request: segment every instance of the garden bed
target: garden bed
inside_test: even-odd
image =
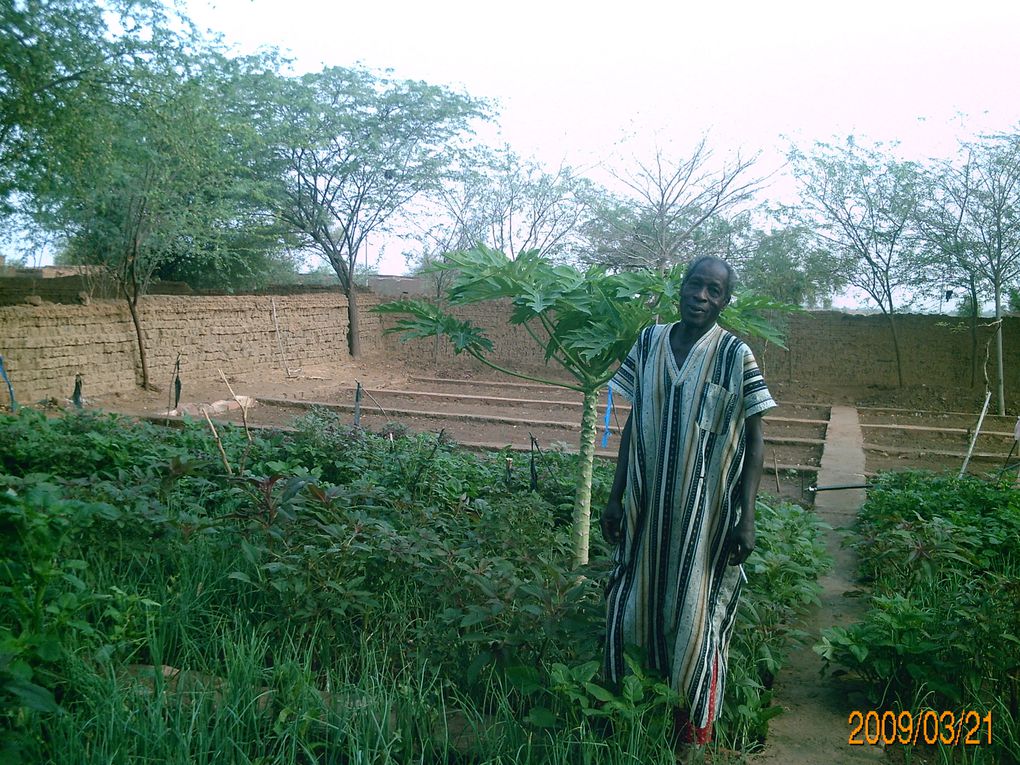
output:
[[[218,428],[216,438],[204,421],[169,429],[86,413],[48,419],[27,409],[16,417],[0,417],[0,518],[6,531],[0,551],[0,636],[10,661],[0,666],[0,717],[24,761],[105,761],[122,757],[164,762],[214,762],[227,751],[238,761],[363,761],[673,762],[664,740],[672,694],[659,680],[636,673],[617,696],[598,684],[607,550],[593,534],[591,564],[580,573],[571,568],[569,520],[577,463],[570,455],[544,454],[535,491],[526,470],[507,473],[504,455],[470,455],[430,436],[394,437],[354,430],[324,411],[296,423],[297,432],[246,435],[241,428]],[[745,565],[749,577],[731,650],[725,710],[717,728],[719,761],[732,749],[754,750],[766,739],[771,696],[767,688],[793,637],[795,621],[814,595],[825,557],[814,515],[794,505],[761,503],[759,547]],[[598,462],[593,487],[594,506],[604,505],[613,465]]]

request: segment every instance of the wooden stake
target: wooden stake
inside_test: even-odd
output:
[[[202,412],[206,420],[215,440],[222,458],[223,463],[229,475],[233,476],[233,471],[228,461],[223,445],[214,425],[209,417],[207,410],[206,411],[203,407]]]
[[[290,378],[295,377],[288,366],[277,316],[277,312],[275,302],[275,297],[271,298],[272,313],[274,324],[276,337],[281,358],[282,365],[285,371],[286,377]]]
[[[253,439],[248,425],[247,414],[247,406],[243,403],[240,400],[232,388],[225,375],[220,368],[218,372],[235,402],[237,402],[240,408],[242,418],[242,422],[250,445],[253,441]]]
[[[778,465],[776,450],[773,450],[774,472],[775,480],[776,484],[777,496],[781,493],[780,482],[779,478]]]
[[[988,409],[992,393],[988,388],[983,407],[979,418],[967,453],[959,474],[957,478],[963,478],[975,447],[977,438],[979,436],[983,421]]]

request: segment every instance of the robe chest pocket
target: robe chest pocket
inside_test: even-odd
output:
[[[725,387],[709,382],[704,385],[698,412],[698,425],[703,431],[717,433],[723,432],[729,420],[728,414],[734,395]]]

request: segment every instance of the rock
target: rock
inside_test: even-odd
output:
[[[24,302],[27,304],[35,306],[41,306],[44,302],[40,295],[29,295],[25,297]]]

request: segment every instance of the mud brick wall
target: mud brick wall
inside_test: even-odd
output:
[[[335,292],[300,295],[262,296],[148,296],[142,300],[142,320],[151,378],[162,387],[168,383],[177,354],[181,353],[182,377],[196,379],[214,378],[220,368],[226,373],[283,368],[271,310],[274,299],[288,366],[347,362],[347,299]],[[86,306],[49,304],[0,307],[0,349],[19,400],[27,403],[50,397],[69,397],[76,372],[84,373],[87,396],[128,391],[140,381],[134,329],[124,301],[103,301]],[[367,310],[376,300],[360,295],[362,348],[367,357],[383,349],[379,318]],[[0,385],[0,405],[9,403],[6,386]]]
[[[536,343],[522,326],[509,324],[511,309],[508,301],[493,304],[479,304],[455,308],[451,312],[461,319],[469,321],[483,330],[485,335],[493,342],[493,350],[487,357],[497,365],[548,379],[567,379],[568,375],[554,362],[547,365]],[[420,339],[403,342],[397,334],[385,334],[384,342],[390,354],[406,363],[408,368],[420,374],[491,376],[499,374],[466,353],[454,354],[452,342],[444,338],[437,344],[434,339]],[[385,327],[391,327],[396,323],[392,316],[387,315],[383,320]],[[536,334],[543,337],[543,332],[539,329]]]
[[[0,306],[24,304],[30,296],[36,296],[46,302],[65,304],[82,304],[81,293],[86,294],[90,300],[115,299],[119,297],[116,286],[111,280],[98,277],[91,278],[79,275],[48,278],[37,276],[0,276]],[[180,282],[158,282],[151,289],[151,293],[178,295],[189,294],[193,291],[188,285]]]
[[[853,315],[834,312],[808,312],[790,317],[786,350],[754,341],[750,342],[768,379],[851,386],[870,385],[889,387],[897,385],[895,353],[888,320],[882,315]],[[970,388],[972,340],[968,320],[955,317],[924,315],[902,315],[895,318],[899,340],[904,384],[944,388]],[[1007,390],[1020,388],[1020,317],[1004,317],[1004,376]],[[987,325],[989,319],[979,319],[976,354],[977,362],[976,386],[984,387],[982,369],[988,344],[994,333]],[[995,381],[995,352],[993,343],[988,365],[989,379]]]
[[[854,315],[835,312],[814,311],[791,315],[787,320],[787,350],[752,340],[750,344],[769,379],[835,386],[897,386],[895,355],[887,318],[880,315]],[[905,385],[926,385],[936,388],[966,388],[970,386],[971,340],[968,321],[957,317],[922,315],[896,316]],[[502,366],[527,372],[564,377],[555,367],[546,366],[527,332],[508,323],[509,309],[507,304],[471,306],[454,310],[456,315],[486,329],[495,346],[491,359]],[[451,344],[445,340],[437,348],[433,340],[418,340],[403,344],[388,337],[386,342],[396,356],[407,361],[413,368],[440,374],[494,374],[467,354],[453,355]],[[1004,318],[1005,378],[1007,388],[1020,389],[1020,317]],[[977,386],[983,386],[982,367],[991,330],[979,326]],[[994,350],[989,365],[989,377],[994,380]]]
[[[184,379],[213,379],[221,368],[225,373],[283,369],[271,312],[274,300],[289,367],[347,363],[347,300],[336,291],[301,294],[240,296],[149,296],[142,300],[142,318],[152,380],[162,388],[168,383],[177,353],[181,352]],[[126,391],[137,385],[140,375],[133,327],[124,301],[100,300],[88,305],[21,305],[0,307],[0,350],[20,401],[69,396],[76,371],[85,374],[87,396]],[[751,341],[768,379],[832,386],[896,385],[895,361],[887,322],[882,316],[860,316],[829,312],[810,312],[789,317],[787,350]],[[966,321],[954,317],[900,316],[899,322],[905,384],[964,389],[970,385],[971,341]],[[454,355],[449,341],[418,340],[405,343],[382,331],[395,320],[369,312],[381,298],[361,293],[361,338],[366,361],[384,353],[390,361],[403,362],[411,373],[492,376],[496,374],[466,354]],[[557,367],[545,365],[535,343],[524,329],[510,324],[507,303],[459,308],[456,313],[484,328],[495,347],[491,359],[499,365],[544,377],[566,377]],[[1020,390],[1020,317],[1005,318],[1006,388]],[[980,371],[991,330],[981,328],[978,345],[978,386],[983,385]],[[0,406],[8,403],[6,386],[0,385]]]

